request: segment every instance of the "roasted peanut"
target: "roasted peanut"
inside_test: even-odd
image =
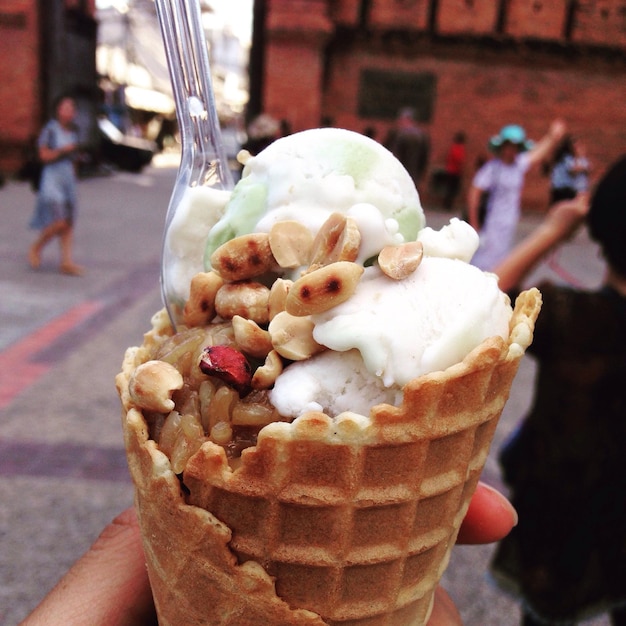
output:
[[[216,313],[225,319],[231,319],[236,315],[252,320],[260,324],[266,324],[269,320],[269,288],[257,282],[246,282],[226,283],[217,291],[215,302]]]
[[[279,278],[271,286],[269,297],[269,320],[273,319],[277,314],[285,310],[285,302],[289,291],[294,281]]]
[[[283,268],[296,268],[308,264],[313,240],[313,236],[307,227],[298,222],[289,220],[275,223],[271,229],[269,235],[269,244],[273,255],[277,263]]]
[[[345,301],[354,293],[364,269],[361,265],[345,261],[340,261],[320,268],[299,278],[290,289],[286,299],[285,306],[287,312],[295,316],[304,316],[324,312]]]
[[[183,387],[183,378],[181,374],[174,366],[162,361],[152,360],[139,365],[133,374],[129,384],[129,390],[131,398],[140,408],[163,413],[172,411],[175,405],[171,393]]]
[[[194,276],[191,281],[190,292],[189,298],[185,305],[183,312],[183,322],[186,326],[191,327],[203,326],[209,323],[215,315],[215,308],[214,304],[216,294],[220,287],[224,284],[224,280],[220,276],[214,272],[201,272]]]
[[[236,343],[241,351],[253,357],[260,358],[265,358],[272,348],[271,338],[268,331],[264,330],[254,321],[245,319],[242,317],[235,315],[232,320],[233,329]]]
[[[269,235],[265,233],[252,233],[235,238],[221,245],[210,257],[211,267],[226,281],[239,281],[259,276],[275,268],[276,264],[269,243]]]
[[[269,389],[274,383],[283,370],[283,363],[281,358],[276,350],[273,350],[268,353],[263,365],[257,368],[252,377],[251,385],[253,389]]]
[[[355,221],[351,218],[339,213],[333,213],[320,228],[313,242],[310,261],[310,265],[325,265],[339,261],[353,261],[357,258],[361,239],[360,231]]]
[[[325,349],[313,339],[313,333],[314,325],[308,316],[294,316],[286,312],[280,312],[270,323],[268,329],[272,339],[272,343],[277,353],[286,358],[295,361],[304,360]]]
[[[408,242],[403,244],[395,246],[386,246],[380,252],[378,258],[378,264],[383,273],[394,280],[401,280],[407,277],[415,271],[420,264],[423,256],[423,246],[421,242]]]

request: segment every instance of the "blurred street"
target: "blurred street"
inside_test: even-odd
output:
[[[127,346],[139,344],[153,312],[161,307],[158,279],[162,226],[176,171],[175,164],[159,157],[140,174],[114,173],[109,176],[82,180],[79,186],[79,212],[76,226],[75,261],[86,268],[85,276],[74,277],[58,274],[58,250],[53,243],[45,252],[41,271],[30,270],[25,257],[35,234],[27,228],[35,198],[27,184],[9,181],[0,191],[0,207],[3,225],[0,240],[1,275],[0,324],[0,626],[16,626],[36,605],[113,517],[132,504],[132,489],[126,468],[120,424],[120,407],[113,380]],[[443,582],[460,607],[467,626],[516,626],[519,621],[518,604],[491,585],[486,574],[492,546],[456,548]],[[525,359],[500,423],[483,480],[501,487],[495,453],[531,401],[533,363]],[[595,286],[600,280],[601,263],[585,232],[581,232],[561,251],[558,262],[584,286]],[[427,209],[427,223],[437,229],[453,215]],[[520,237],[540,221],[538,215],[526,215],[520,227]],[[547,263],[537,269],[532,280],[541,275],[561,280]],[[607,619],[598,619],[584,624],[606,626]]]

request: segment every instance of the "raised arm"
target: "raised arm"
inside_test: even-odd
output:
[[[499,264],[493,271],[498,275],[500,288],[504,291],[509,291],[520,286],[523,280],[542,258],[551,250],[559,244],[572,236],[583,222],[589,207],[589,199],[587,194],[580,194],[574,199],[561,202],[554,205],[547,214],[543,222],[528,236],[515,247],[506,259]]]
[[[564,136],[566,132],[566,123],[562,120],[558,119],[553,121],[546,135],[540,139],[528,153],[532,166],[549,158],[559,142]]]

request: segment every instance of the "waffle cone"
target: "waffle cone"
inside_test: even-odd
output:
[[[232,472],[222,448],[208,441],[188,462],[184,475],[184,491],[167,458],[149,437],[145,418],[131,401],[128,386],[133,370],[145,360],[156,333],[148,333],[143,347],[129,349],[116,381],[122,399],[125,439],[129,466],[136,489],[136,499],[150,579],[161,626],[274,624],[386,625],[425,625],[431,610],[433,593],[447,564],[459,528],[486,459],[493,434],[524,351],[530,342],[542,298],[535,288],[520,295],[516,303],[507,342],[498,337],[488,339],[456,366],[414,379],[405,388],[402,406],[379,405],[372,408],[369,419],[348,415],[332,419],[321,413],[310,413],[289,423],[274,423],[262,429],[256,446],[243,451],[240,468]]]

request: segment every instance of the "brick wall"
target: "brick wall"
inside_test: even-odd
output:
[[[324,59],[322,52],[332,32],[333,25],[327,14],[326,0],[291,0],[288,4],[279,2],[270,4],[266,20],[266,33],[265,66],[263,102],[266,109],[279,119],[289,119],[291,126],[295,129],[309,126],[312,119],[319,120],[322,116],[320,95],[323,89],[322,78]]]
[[[468,135],[468,169],[465,181],[467,187],[476,159],[488,156],[487,142],[505,123],[523,124],[531,138],[539,139],[554,118],[564,117],[573,133],[585,140],[596,176],[626,149],[626,44],[623,40],[626,0],[580,0],[576,14],[570,0],[471,0],[437,0],[437,14],[432,14],[434,4],[426,0],[370,0],[365,6],[354,0],[332,0],[326,14],[335,21],[335,31],[304,51],[301,36],[290,39],[288,32],[281,32],[280,52],[265,70],[266,111],[291,121],[293,131],[318,126],[323,115],[335,125],[361,131],[372,126],[382,141],[394,119],[388,113],[415,101],[427,100],[431,111],[425,122],[433,143],[431,170],[443,164],[444,155],[454,132],[463,129]],[[381,98],[381,94],[364,88],[363,76],[365,69],[399,77],[401,89],[389,88],[380,105],[381,115],[362,115],[363,100]],[[525,209],[545,209],[549,182],[538,170],[528,175],[523,202]],[[297,81],[298,71],[304,78],[310,63],[316,72],[324,67],[318,92],[310,81]],[[288,10],[289,0],[269,0],[270,4]],[[430,85],[430,94],[415,93],[425,85]],[[311,62],[311,54],[318,54],[322,65]],[[426,202],[430,201],[425,184],[421,194]],[[411,76],[415,76],[415,88],[411,93]]]
[[[463,0],[440,0],[436,23],[437,32],[446,35],[471,34],[490,34],[496,31],[498,15],[498,4],[492,0],[477,0],[470,2]]]
[[[333,118],[336,125],[360,131],[370,125],[377,129],[377,138],[383,141],[390,124],[387,120],[360,118],[357,114],[361,70],[373,67],[420,73],[429,71],[437,77],[432,120],[425,126],[431,135],[433,149],[430,169],[443,165],[445,152],[455,131],[462,130],[467,133],[468,166],[464,183],[467,187],[477,158],[488,156],[487,140],[507,123],[523,124],[531,138],[538,139],[545,133],[551,120],[561,116],[568,122],[570,129],[586,143],[596,174],[626,150],[626,108],[622,104],[626,98],[626,72],[592,63],[579,67],[563,67],[544,58],[520,60],[516,51],[479,52],[469,47],[436,54],[418,51],[414,58],[406,54],[386,56],[371,49],[347,50],[336,57],[329,75],[324,100],[324,110]],[[548,181],[538,170],[528,174],[523,207],[534,210],[544,209],[546,205]],[[420,191],[425,201],[429,201],[428,189],[424,187]]]
[[[329,10],[331,20],[336,24],[343,25],[356,26],[360,20],[361,0],[338,0],[338,1],[330,3]]]
[[[89,94],[94,92],[96,87],[95,60],[95,24],[93,20],[96,0],[0,0],[0,173],[15,174],[24,162],[25,154],[49,113],[50,104],[62,91]],[[37,13],[40,8],[45,14]]]
[[[39,53],[37,17],[33,2],[26,0],[4,0],[0,5],[0,93],[0,171],[12,171],[21,164],[23,152],[31,137],[38,132],[40,120],[39,111],[38,59]]]
[[[379,29],[398,29],[423,30],[428,27],[430,2],[427,0],[408,0],[396,2],[390,2],[387,0],[371,0],[369,15],[369,20],[372,27]]]
[[[564,38],[569,0],[510,0],[508,7],[504,32],[514,37],[532,37],[557,40]]]
[[[591,43],[603,45],[618,45],[626,48],[626,0],[579,0],[574,19],[573,40],[580,42]]]

